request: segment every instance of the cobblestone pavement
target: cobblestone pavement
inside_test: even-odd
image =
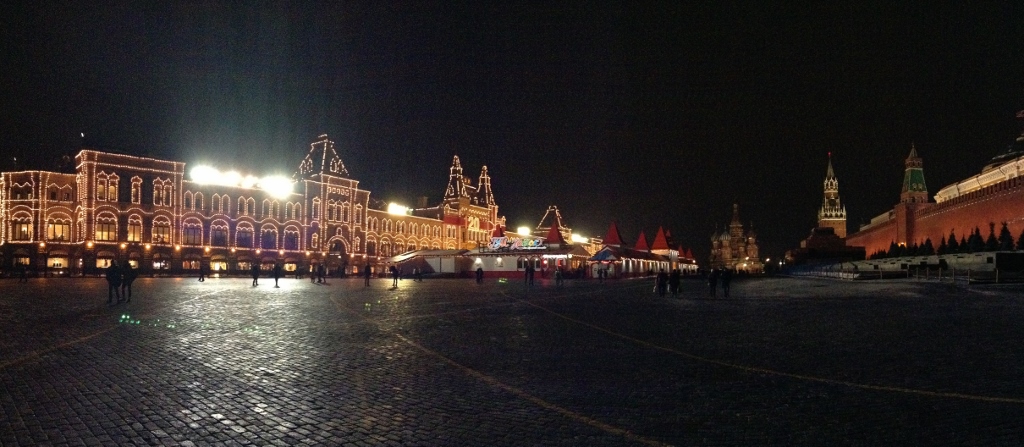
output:
[[[132,303],[108,306],[103,279],[34,279],[23,285],[4,279],[0,291],[0,445],[421,445],[425,446],[618,445],[1020,445],[1024,439],[1024,311],[1019,287],[958,288],[948,285],[902,281],[852,283],[809,279],[755,279],[735,281],[731,299],[708,299],[700,282],[684,281],[684,299],[656,298],[650,281],[569,281],[561,288],[545,282],[529,290],[519,281],[404,280],[393,290],[390,281],[332,280],[328,286],[288,278],[276,289],[268,278],[251,288],[249,279],[142,278],[136,282]]]

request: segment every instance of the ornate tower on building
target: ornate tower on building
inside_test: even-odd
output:
[[[923,171],[923,161],[918,155],[913,144],[912,145],[911,151],[905,162],[905,172],[901,196],[901,203],[928,203],[928,194]]]
[[[846,220],[847,215],[845,207],[841,203],[838,188],[838,181],[834,173],[831,161],[831,155],[829,155],[828,165],[826,175],[824,182],[824,199],[823,204],[818,213],[818,222],[817,227],[822,228],[832,228],[836,236],[840,238],[845,238],[847,233]]]

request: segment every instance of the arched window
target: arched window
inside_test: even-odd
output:
[[[131,180],[131,202],[135,204],[141,204],[141,196],[142,180],[139,176],[134,176]]]
[[[153,219],[152,240],[153,243],[161,243],[166,244],[171,242],[170,233],[170,221],[168,217],[164,216],[159,216]]]
[[[204,195],[200,192],[196,192],[194,195],[194,208],[200,211],[204,211]]]
[[[261,229],[261,240],[260,247],[263,249],[275,249],[278,247],[277,234],[277,229],[271,225],[264,225]]]
[[[31,214],[24,211],[13,214],[11,226],[11,240],[18,241],[28,241],[32,240],[33,234],[33,220]]]
[[[108,242],[117,241],[117,219],[115,215],[109,212],[99,213],[96,217],[95,230],[95,239],[98,241],[104,241]]]
[[[193,196],[191,191],[186,191],[183,195],[183,208],[188,209],[194,209],[193,204]]]
[[[320,208],[321,202],[319,198],[314,198],[312,203],[311,218],[312,219],[318,219],[320,211]]]
[[[318,234],[314,233],[311,237],[311,241],[310,246],[314,249],[318,249],[319,247],[319,238]]]
[[[201,222],[195,218],[189,218],[184,221],[182,225],[182,244],[189,245],[203,245],[203,227]]]
[[[228,246],[228,235],[229,227],[227,222],[223,220],[216,220],[211,223],[210,244],[213,246],[224,247]]]
[[[248,223],[240,223],[236,229],[236,234],[235,243],[236,247],[245,248],[253,248],[254,240],[254,228]]]
[[[355,224],[360,224],[362,221],[362,213],[363,209],[361,205],[357,205],[354,207],[353,218]]]
[[[287,226],[284,231],[284,244],[283,248],[287,250],[299,250],[299,231],[297,227],[293,226]]]
[[[128,217],[127,238],[127,242],[142,242],[142,217],[138,215],[132,215]]]

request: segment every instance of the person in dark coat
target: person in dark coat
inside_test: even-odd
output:
[[[667,273],[662,269],[660,269],[656,277],[656,288],[658,296],[665,297],[668,286],[668,282],[669,278]]]
[[[366,263],[363,270],[364,281],[364,285],[366,286],[370,286],[370,281],[372,273],[372,271],[371,267],[369,263]]]
[[[534,284],[535,270],[532,263],[527,265],[525,272],[525,280],[528,285],[532,286]]]
[[[324,264],[320,264],[318,265],[317,274],[317,283],[323,283],[325,282],[326,272],[326,268]]]
[[[673,269],[669,277],[669,289],[673,297],[677,297],[679,292],[681,280],[681,273],[679,269]]]
[[[280,263],[276,263],[273,270],[273,275],[275,283],[275,288],[279,288],[278,282],[281,277],[283,273],[283,271],[282,267]]]
[[[717,297],[717,288],[719,279],[721,274],[721,270],[717,269],[713,269],[710,273],[708,278],[709,290],[711,297]]]
[[[392,265],[389,269],[393,279],[393,288],[398,288],[399,272],[396,266]]]
[[[199,276],[198,281],[200,282],[204,282],[206,274],[205,267],[200,262],[199,271]]]
[[[484,271],[481,266],[476,269],[476,282],[479,284],[483,282],[484,272]]]
[[[120,292],[120,288],[122,281],[122,274],[120,269],[118,266],[116,261],[111,261],[111,263],[108,267],[105,272],[106,279],[108,283],[108,304],[113,303],[116,296],[118,302],[120,302],[122,298]]]
[[[732,270],[727,268],[722,271],[721,278],[721,282],[723,290],[724,297],[727,298],[730,296],[730,286],[732,275]]]
[[[132,284],[138,275],[137,271],[132,267],[130,263],[126,263],[122,271],[121,297],[124,298],[126,302],[130,302],[132,295]]]
[[[260,274],[260,267],[259,263],[253,263],[251,269],[251,274],[253,279],[252,284],[253,287],[258,286],[258,278]]]

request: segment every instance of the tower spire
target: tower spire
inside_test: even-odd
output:
[[[915,145],[912,142],[910,154],[905,161],[905,172],[903,185],[901,193],[901,203],[928,203],[928,194],[923,171],[923,160],[918,156]]]
[[[846,235],[846,211],[840,200],[838,185],[838,180],[835,175],[832,162],[831,154],[829,152],[827,170],[823,186],[824,192],[823,204],[818,213],[818,228],[832,228],[837,236],[844,239]]]

